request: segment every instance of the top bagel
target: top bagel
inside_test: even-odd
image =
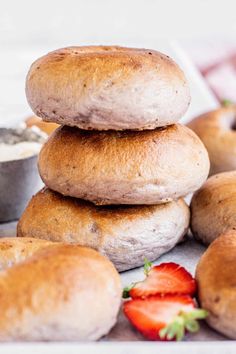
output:
[[[54,51],[35,61],[29,71],[26,83],[26,93],[28,101],[35,114],[47,121],[86,129],[105,130],[111,129],[118,130],[131,129],[136,130],[151,129],[172,124],[179,120],[186,111],[190,102],[190,92],[183,73],[176,63],[167,56],[156,51],[150,50],[112,46],[89,46],[85,47],[70,47]]]

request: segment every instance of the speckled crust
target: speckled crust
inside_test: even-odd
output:
[[[230,231],[224,234],[223,234],[210,245],[199,261],[196,272],[196,277],[198,285],[198,296],[201,306],[209,312],[209,316],[207,318],[207,322],[211,327],[232,339],[236,339],[236,267],[236,231]]]
[[[192,129],[201,139],[208,151],[211,165],[210,174],[211,175],[221,172],[235,170],[236,168],[236,132],[235,128],[236,124],[236,106],[231,106],[227,107],[223,107],[213,111],[204,114],[196,118],[188,124],[188,127]]]
[[[194,195],[191,202],[191,228],[193,233],[196,238],[206,244],[210,244],[215,239],[222,233],[228,230],[236,230],[236,170],[215,175],[208,179],[207,181]]]
[[[50,188],[63,194],[91,201],[97,204],[156,204],[166,202],[188,194],[199,188],[207,178],[209,167],[209,161],[207,152],[200,140],[190,129],[178,124],[152,131],[148,130],[140,132],[128,131],[123,132],[109,131],[105,132],[83,131],[76,128],[64,127],[58,128],[51,136],[42,149],[39,158],[39,172],[45,184]]]
[[[184,201],[180,200],[160,205],[150,206],[130,206],[98,207],[88,202],[73,198],[63,196],[57,193],[45,188],[34,196],[28,205],[19,222],[17,228],[17,235],[21,237],[32,237],[56,241],[61,241],[69,243],[75,243],[85,246],[91,247],[110,258],[120,272],[129,269],[142,265],[145,257],[152,261],[171,249],[180,241],[187,230],[189,225],[189,209]]]
[[[186,111],[190,102],[190,92],[183,73],[174,61],[167,56],[153,50],[117,47],[113,46],[91,46],[89,47],[72,47],[60,49],[50,53],[37,60],[31,67],[28,74],[26,84],[26,93],[28,101],[35,114],[47,121],[54,122],[65,125],[76,126],[83,129],[105,130],[112,129],[116,130],[133,129],[137,130],[152,129],[174,123],[179,120]]]
[[[95,340],[106,334],[115,323],[121,300],[121,285],[119,275],[110,261],[92,249],[73,245],[68,245],[30,238],[2,238],[0,242],[0,289],[1,301],[0,324],[0,341],[40,341]]]

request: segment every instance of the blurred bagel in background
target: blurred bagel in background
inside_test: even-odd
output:
[[[205,183],[193,196],[190,207],[191,211],[191,229],[194,236],[205,244],[208,245],[221,234],[230,230],[236,230],[236,171],[232,171],[230,172],[220,173],[209,178]]]
[[[232,339],[236,339],[236,256],[236,231],[228,231],[228,232],[221,234],[207,249],[201,257],[196,270],[196,277],[198,288],[198,299],[202,308],[208,311],[208,315],[206,320],[209,325],[216,330]],[[215,220],[211,223],[214,224]]]
[[[17,226],[17,237],[31,237],[76,244],[93,248],[109,258],[115,265],[118,270],[122,271],[143,265],[145,256],[152,261],[171,249],[181,240],[187,231],[189,226],[189,208],[182,199],[160,205],[142,206],[111,206],[101,207],[85,201],[69,197],[65,197],[46,188],[44,188],[32,198],[20,219]]]
[[[35,126],[48,135],[50,135],[55,129],[59,127],[59,125],[55,123],[51,123],[45,122],[40,118],[36,116],[30,116],[32,117],[28,117],[25,121],[27,127],[30,128],[34,126]]]
[[[64,125],[75,126],[83,129],[106,130],[112,129],[119,130],[132,129],[136,130],[151,129],[175,123],[185,114],[190,102],[190,92],[184,74],[177,64],[167,56],[154,50],[129,48],[114,46],[86,46],[84,47],[72,47],[64,48],[51,52],[35,61],[30,68],[26,82],[26,94],[29,104],[36,115],[46,121],[58,123]]]
[[[236,170],[236,105],[228,105],[230,106],[220,108],[216,110],[205,113],[191,121],[191,122],[186,125],[193,130],[197,134],[204,144],[208,152],[211,165],[210,170],[210,175],[226,171]]]
[[[46,186],[62,194],[91,201],[98,205],[121,204],[157,204],[174,200],[193,192],[199,188],[207,178],[209,170],[209,161],[207,152],[203,144],[193,131],[182,125],[178,124],[152,130],[138,131],[108,131],[104,132],[94,131],[87,131],[65,126],[57,129],[49,138],[41,150],[38,163],[40,175]]]

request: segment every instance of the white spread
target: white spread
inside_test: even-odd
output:
[[[38,142],[26,141],[25,142],[21,142],[14,144],[12,144],[0,143],[0,162],[8,161],[17,160],[29,157],[38,154],[41,148],[42,144]]]

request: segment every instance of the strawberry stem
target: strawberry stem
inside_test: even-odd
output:
[[[147,277],[150,271],[152,266],[152,262],[148,261],[148,260],[145,256],[144,261],[144,273]]]
[[[124,299],[126,299],[130,297],[130,294],[129,293],[132,288],[136,286],[135,285],[139,283],[140,282],[135,282],[131,283],[128,287],[127,285],[123,290],[122,297]],[[145,256],[144,261],[144,273],[147,277],[150,271],[152,266],[152,262],[148,261],[148,260]]]
[[[135,285],[138,283],[136,282],[134,282],[129,285],[123,288],[122,297],[124,299],[130,298],[130,294],[129,293],[132,288],[136,286]]]
[[[182,340],[184,336],[186,330],[192,333],[196,333],[200,328],[199,324],[197,320],[200,320],[206,318],[208,314],[206,310],[200,309],[194,309],[194,310],[190,312],[186,312],[180,311],[180,313],[175,317],[174,318],[172,322],[160,330],[159,333],[160,338],[162,339],[166,338],[167,340],[171,340],[175,338],[178,341]]]
[[[221,102],[222,106],[225,107],[229,107],[229,106],[234,104],[231,100],[227,99],[223,99]]]

